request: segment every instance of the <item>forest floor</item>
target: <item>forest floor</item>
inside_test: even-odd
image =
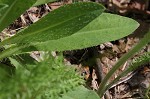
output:
[[[109,1],[107,0],[102,0],[98,1],[94,1],[97,2],[103,1],[102,3],[106,6],[107,9],[106,12],[117,14],[135,19],[136,20],[140,23],[140,26],[135,32],[128,36],[124,38],[114,41],[105,43],[95,47],[98,49],[98,53],[100,57],[100,61],[102,68],[101,73],[102,71],[103,76],[105,76],[123,54],[127,53],[133,46],[139,42],[139,41],[148,30],[149,29],[150,15],[149,10],[150,8],[149,1],[148,4],[142,0],[134,0],[131,2],[130,0],[126,0],[127,2],[124,0],[111,0],[114,2],[107,2]],[[109,98],[107,99],[143,99],[143,97],[148,98],[146,99],[150,98],[149,96],[145,96],[147,90],[150,86],[150,64],[146,64],[135,71],[133,71],[126,76],[124,77],[109,89]],[[100,70],[99,69],[94,68],[94,66],[85,62],[92,57],[91,54],[91,48],[85,48],[87,49],[70,51],[65,51],[64,54],[66,64],[71,64],[76,66],[78,71],[83,75],[87,83],[88,87],[94,90],[98,89],[99,82],[98,77],[99,79],[99,75],[96,73]],[[73,2],[69,0],[70,1],[64,1],[51,3],[43,5],[37,7],[33,7],[29,9],[19,18],[16,21],[3,31],[3,34],[0,34],[1,40],[8,37],[12,36],[18,31],[39,20],[39,19],[47,14],[53,10],[54,10],[65,4],[68,4]],[[141,55],[145,52],[150,52],[150,44],[145,47],[138,53],[132,58],[128,61],[114,74],[110,80],[112,80],[117,77],[120,73],[128,67],[130,61],[136,57],[140,56]],[[150,96],[150,91],[149,94]]]

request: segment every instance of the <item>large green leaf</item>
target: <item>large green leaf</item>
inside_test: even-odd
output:
[[[69,92],[65,94],[64,94],[62,98],[58,98],[61,99],[100,99],[98,95],[96,94],[97,93],[91,90],[89,90],[82,86],[78,86],[80,87],[76,87],[75,90]]]
[[[37,0],[37,2],[32,6],[35,6],[47,3],[57,1],[59,0]]]
[[[48,40],[44,42],[38,42],[34,43],[31,42],[27,44],[21,45],[15,45],[12,47],[6,50],[2,53],[1,54],[0,58],[6,57],[15,53],[17,54],[19,53],[33,51],[37,50],[48,51],[54,51],[52,50],[60,51],[77,49],[81,49],[86,47],[95,46],[105,42],[116,40],[118,39],[126,36],[133,32],[139,25],[137,22],[129,18],[124,17],[112,14],[106,13],[104,13],[102,14],[87,25],[75,33],[73,35],[58,39],[54,40]]]
[[[95,3],[83,2],[85,3],[77,3],[63,6],[58,9],[53,11],[43,18],[34,24],[33,24],[28,28],[14,36],[0,43],[0,45],[13,44],[11,43],[23,44],[27,44],[32,42],[32,43],[49,41],[50,40],[55,40],[64,37],[69,36],[78,31],[84,27],[90,22],[97,17],[104,11],[104,7],[102,5]]]
[[[60,51],[77,49],[81,49],[86,47],[95,46],[105,42],[116,40],[118,39],[126,36],[133,32],[139,25],[137,22],[131,19],[124,17],[112,14],[106,13],[101,14],[101,15],[86,26],[80,30],[78,31],[74,34],[73,35],[58,39],[54,40],[47,40],[46,42],[42,42],[32,43],[24,45],[18,45],[18,47],[25,46],[27,46],[25,50],[27,51],[38,50],[45,50],[43,51],[51,50],[55,50]],[[34,48],[36,49],[33,49]]]
[[[24,12],[36,2],[36,0],[0,0],[0,5],[4,7],[2,8],[6,8],[3,10],[0,9],[0,32],[10,24],[16,19]]]

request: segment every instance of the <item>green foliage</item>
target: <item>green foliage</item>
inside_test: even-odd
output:
[[[42,51],[54,51],[52,50],[60,51],[77,49],[81,49],[86,47],[95,46],[105,42],[112,41],[123,37],[128,35],[132,32],[138,27],[138,23],[134,20],[116,15],[105,13],[104,13],[100,15],[100,12],[103,11],[103,7],[94,3],[85,3],[83,6],[82,3],[76,3],[76,4],[65,6],[59,9],[54,11],[47,16],[23,31],[22,31],[13,37],[4,41],[0,43],[0,45],[11,44],[16,44],[15,46],[11,47],[2,53],[1,54],[0,58],[3,58],[11,55],[15,53],[16,54],[33,51],[39,50]],[[65,17],[57,18],[56,21],[54,18],[58,16],[62,16],[63,15]],[[71,12],[70,12],[70,16],[68,16],[68,11],[73,11]],[[49,19],[54,19],[53,21],[46,21]],[[74,11],[78,13],[79,14],[74,15]],[[91,7],[91,5],[95,5],[95,7]],[[81,8],[85,14],[81,12]],[[60,13],[63,11],[65,13]],[[91,11],[89,10],[87,9],[91,9]]]
[[[16,45],[17,48],[21,48],[22,52],[26,52],[35,50],[39,50],[50,51],[48,50],[54,51],[52,50],[60,51],[78,49],[82,49],[88,47],[95,46],[106,42],[115,40],[123,37],[128,35],[132,32],[138,27],[138,23],[135,21],[131,19],[123,17],[116,15],[105,13],[103,13],[87,25],[78,31],[73,34],[69,36],[58,39],[50,40],[50,39],[43,42],[30,43],[22,46],[22,45]],[[115,23],[118,22],[119,20],[119,23]],[[22,47],[23,47],[25,48],[22,49]],[[63,31],[62,29],[61,31]],[[68,32],[70,32],[69,30]],[[117,34],[116,32],[117,30]],[[125,31],[122,31],[123,30]],[[50,46],[47,46],[48,45]]]
[[[150,62],[150,52],[147,52],[145,53],[141,56],[137,58],[135,58],[132,62],[130,66],[131,70],[135,70],[135,68],[139,67],[137,66],[142,66],[143,65]]]
[[[146,88],[146,91],[144,99],[149,99],[150,97],[150,85],[147,90]]]
[[[0,2],[0,17],[1,15],[2,10],[3,10],[9,6],[6,4],[1,4]]]
[[[69,66],[65,66],[62,62],[62,58],[54,59],[48,58],[43,61],[35,65],[27,65],[27,68],[23,68],[26,66],[19,66],[16,68],[16,72],[10,77],[5,76],[5,79],[1,80],[0,85],[1,85],[0,90],[0,99],[56,99],[66,92],[71,90],[83,83],[83,81],[81,77],[75,72],[75,69]],[[0,74],[4,76],[4,69],[0,68],[2,72]],[[16,62],[18,61],[14,62],[15,64],[13,65],[17,65]]]
[[[4,76],[0,76],[2,80],[0,82],[0,98],[5,99],[53,99],[57,99],[61,96],[64,98],[74,98],[73,95],[80,93],[77,90],[81,89],[84,93],[74,96],[78,99],[89,99],[93,98],[98,99],[97,94],[82,87],[78,87],[82,82],[81,77],[75,73],[74,69],[63,65],[61,61],[55,60],[49,57],[40,62],[37,62],[30,57],[29,54],[10,57],[9,56],[23,53],[33,51],[53,51],[51,50],[60,51],[78,49],[94,46],[106,42],[116,40],[123,37],[128,35],[134,31],[139,25],[137,22],[131,19],[107,13],[102,13],[105,9],[102,5],[95,3],[87,2],[81,3],[81,2],[63,6],[51,12],[40,20],[23,30],[18,32],[16,35],[0,43],[1,47],[8,45],[8,46],[0,55],[0,59],[7,57],[9,57],[10,61],[16,68],[15,73],[11,74],[7,74],[7,69],[1,68],[0,69]],[[0,0],[0,32],[9,25],[31,6],[38,5],[54,1],[52,0]],[[130,57],[141,48],[146,45],[149,41],[150,33],[139,44],[122,58],[120,60],[108,74],[102,82],[98,91],[100,97],[102,97],[105,92],[105,88],[108,80],[115,71]],[[78,88],[73,91],[67,93],[70,90],[76,87]],[[1,64],[1,66],[5,66],[5,64]],[[67,94],[62,96],[66,92]]]
[[[116,77],[118,78],[116,78],[109,84],[105,87],[105,92],[107,90],[115,83],[122,77],[131,72],[135,70],[139,67],[144,65],[145,64],[149,63],[150,61],[150,52],[147,52],[145,53],[141,56],[136,58],[130,63],[129,67],[120,74]]]
[[[39,64],[38,61],[37,61],[33,58],[29,55],[31,54],[26,53],[24,53],[26,54],[16,55],[9,57],[10,62],[11,60],[11,64],[13,64],[16,68],[21,66],[22,68],[22,66],[27,69],[28,69],[33,66]]]
[[[35,0],[1,0],[0,3],[1,4],[7,5],[7,7],[5,7],[5,10],[0,10],[0,31],[1,31],[14,21],[16,19],[30,7],[37,1]]]
[[[16,35],[2,42],[1,41],[1,45],[12,44],[17,44],[21,45],[25,44],[29,46],[31,42],[32,43],[37,43],[43,42],[60,39],[61,38],[69,36],[75,33],[84,27],[89,23],[95,19],[97,17],[104,11],[104,7],[102,5],[95,3],[76,3],[74,4],[67,5],[60,7],[60,8],[53,11],[40,20],[34,24],[33,24],[26,29],[20,32]]]
[[[64,94],[62,98],[58,98],[61,99],[99,99],[99,96],[96,94],[97,93],[91,90],[89,90],[82,86],[78,86],[80,87],[76,87],[73,91],[67,92],[69,93]]]
[[[57,1],[59,0],[37,0],[35,4],[32,6],[37,6],[43,4],[51,2]]]
[[[145,35],[136,46],[132,47],[134,48],[132,49],[127,53],[120,58],[119,60],[108,73],[102,81],[100,87],[99,85],[98,93],[101,98],[105,92],[107,88],[108,87],[108,88],[111,87],[106,85],[108,84],[107,83],[110,77],[114,74],[116,70],[120,68],[120,66],[121,66],[131,57],[137,52],[139,51],[150,42],[150,31],[148,31]],[[141,64],[147,62],[145,61],[149,61],[149,53],[147,57],[144,61],[139,61],[139,65],[141,65]],[[137,67],[138,65],[133,65],[136,67],[131,66],[133,67],[129,69],[130,72],[130,69],[133,69]],[[122,72],[124,73],[120,75],[128,74],[126,73],[128,70],[124,72]],[[134,64],[136,64],[135,62]],[[118,78],[120,78],[119,76]]]

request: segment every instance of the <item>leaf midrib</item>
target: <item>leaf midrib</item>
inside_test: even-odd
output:
[[[113,29],[118,29],[123,26],[117,27],[118,26],[114,27],[102,29],[89,31],[85,31],[78,33],[76,33],[70,36],[76,35],[85,34],[89,34],[89,33],[98,31],[99,32],[100,31],[104,31],[110,29],[108,30],[112,29],[115,30]],[[60,40],[58,39],[53,39],[55,40],[48,40],[44,42],[35,42],[29,44],[31,45],[36,45],[44,43],[51,41]],[[126,28],[131,27],[131,24],[129,27],[128,25],[123,27]],[[62,39],[67,38],[69,36],[61,38],[60,39]],[[12,44],[16,44],[15,43],[12,43]],[[30,46],[28,45],[26,45],[26,46]],[[16,43],[17,44],[18,44],[20,43]],[[133,26],[134,26],[134,25],[133,24]],[[3,42],[2,41],[2,43],[3,43]],[[25,46],[25,45],[24,45],[24,46]]]
[[[101,9],[93,11],[92,11],[82,14],[79,15],[72,18],[72,17],[68,19],[58,23],[49,27],[46,27],[38,31],[32,32],[29,33],[23,36],[21,36],[17,39],[21,39],[35,34],[38,33],[42,32],[51,28],[55,28],[54,27],[62,24],[66,22],[79,17],[87,14],[93,12],[99,11]],[[101,10],[103,10],[102,8]],[[97,15],[97,17],[98,17],[98,16]],[[16,34],[16,36],[17,36],[17,35]],[[11,38],[10,37],[10,39],[11,39]]]
[[[17,51],[26,48],[30,46],[35,46],[40,44],[47,43],[51,41],[57,41],[57,40],[50,40],[45,42],[35,42],[35,43],[30,43],[29,45],[22,45],[22,46],[17,46],[17,44],[15,44],[13,47],[11,47],[6,50],[11,50],[12,51],[13,50],[13,52],[12,53],[15,53]],[[4,53],[4,54],[1,54],[0,59],[1,59],[7,56],[7,54],[9,54],[9,53]],[[126,26],[126,27],[124,26],[124,28],[130,27],[129,26]],[[65,37],[64,38],[61,38],[59,39],[60,40],[60,39],[64,39]],[[116,28],[120,28],[120,27],[116,27]],[[115,29],[115,28],[111,28],[111,29]],[[103,29],[103,30],[106,30],[106,29]],[[96,30],[99,31],[99,30]],[[80,33],[78,34],[79,35]],[[108,28],[107,28],[108,29]],[[67,37],[66,37],[67,38]],[[24,52],[25,53],[25,52]]]
[[[99,30],[96,30],[83,32],[73,34],[72,37],[74,35],[87,34],[92,33],[90,32],[100,31],[104,31],[110,29],[119,29],[121,27],[117,27],[113,28],[107,28]],[[29,44],[31,45],[34,44],[32,45],[37,45],[41,43],[45,43],[51,41],[60,40],[58,39],[54,39],[56,40],[50,40],[43,42],[34,42]],[[127,28],[132,26],[127,26],[129,25],[123,27],[126,28]],[[62,38],[59,38],[61,39],[68,38],[66,37]],[[134,26],[134,25],[133,24],[133,26]],[[28,45],[27,44],[27,46],[28,46]]]

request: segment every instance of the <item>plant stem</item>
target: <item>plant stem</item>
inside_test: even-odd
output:
[[[139,50],[145,46],[145,45],[149,43],[150,39],[150,32],[148,32],[140,42],[127,53],[124,55],[123,54],[123,58],[122,56],[119,60],[108,73],[105,77],[100,84],[99,88],[97,92],[100,97],[102,97],[105,92],[105,88],[107,83],[109,79],[119,67],[123,65],[127,60],[128,59],[133,56],[136,52],[141,51]]]

